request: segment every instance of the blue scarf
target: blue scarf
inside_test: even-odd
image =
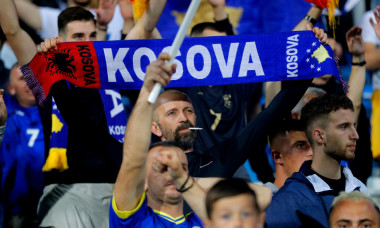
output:
[[[177,69],[168,87],[177,87],[219,85],[258,82],[292,80],[307,79],[332,74],[342,81],[339,75],[333,52],[329,46],[323,46],[311,31],[301,31],[272,34],[265,34],[246,36],[235,36],[192,38],[186,38],[176,58]],[[48,93],[52,84],[60,80],[66,80],[80,87],[104,89],[140,89],[144,80],[146,66],[156,59],[160,52],[166,52],[173,41],[165,39],[162,40],[150,40],[83,42],[61,43],[58,48],[45,55],[37,54],[29,64],[22,67],[22,71],[27,82],[40,104]]]

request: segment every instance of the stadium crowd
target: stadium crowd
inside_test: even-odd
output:
[[[335,0],[248,1],[202,0],[183,46],[191,46],[185,58],[194,60],[185,66],[177,60],[170,64],[172,59],[185,54],[170,56],[167,47],[152,56],[149,51],[157,49],[174,37],[171,32],[178,29],[190,1],[155,0],[0,0],[0,86],[0,227],[10,228],[29,227],[84,228],[124,227],[380,227],[380,212],[376,199],[380,194],[371,195],[366,182],[374,176],[373,171],[379,169],[380,149],[380,5],[363,14],[359,25],[352,23],[352,13],[342,9],[352,1],[340,0],[335,18],[331,6]],[[263,69],[289,78],[259,82],[220,83],[221,79],[202,84],[166,87],[181,80],[179,73],[203,79],[211,72],[224,80],[239,73],[238,80],[250,77],[249,72],[265,78]],[[254,17],[247,16],[261,11],[262,32],[253,38],[275,46],[285,33],[288,37],[284,47],[283,63],[264,64],[268,59],[282,54],[281,47],[271,53],[261,50],[261,42],[246,42],[242,50],[238,43],[259,30],[250,27],[260,23],[251,23],[243,33],[239,28]],[[134,72],[142,82],[135,89],[87,87],[100,82],[95,81],[103,70],[118,79],[133,80],[129,72]],[[297,52],[311,52],[301,44],[302,39],[310,39],[316,48],[303,66]],[[329,60],[333,66],[331,73],[318,76],[322,65],[314,65],[313,61],[323,64]],[[163,87],[155,102],[147,101],[156,83]],[[134,50],[134,44],[146,52],[134,51],[132,64],[123,63],[123,58]],[[362,96],[370,83],[372,87],[371,109]],[[290,31],[271,31],[271,19],[274,23]],[[215,58],[201,48],[211,42]],[[78,55],[74,58],[74,50],[63,49],[64,45],[78,46]],[[104,51],[101,56],[96,49],[96,63],[92,51],[99,47]],[[214,64],[219,64],[219,72],[208,70]],[[85,86],[73,82],[84,77]],[[336,27],[328,19],[341,20]],[[105,70],[100,66],[102,57],[107,65]],[[228,51],[221,45],[231,42]],[[45,62],[40,72],[33,70]],[[288,70],[280,73],[282,64]],[[52,82],[58,74],[61,79]],[[286,14],[294,16],[291,21]],[[140,54],[139,61],[134,58]]]

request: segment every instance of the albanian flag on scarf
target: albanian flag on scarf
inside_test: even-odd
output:
[[[181,87],[236,84],[271,81],[296,80],[318,77],[328,74],[334,75],[340,80],[340,76],[338,71],[333,52],[329,46],[322,45],[311,31],[300,31],[272,34],[264,34],[245,36],[234,36],[191,38],[185,39],[174,62],[177,66],[176,70],[168,87]],[[27,84],[34,94],[39,104],[43,102],[53,83],[62,80],[66,80],[77,86],[88,88],[107,89],[140,89],[144,80],[146,67],[150,62],[155,61],[161,52],[167,52],[173,40],[160,39],[162,40],[101,41],[95,42],[74,42],[62,43],[55,49],[46,54],[37,54],[30,63],[22,67],[22,71]]]

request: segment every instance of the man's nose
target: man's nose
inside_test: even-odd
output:
[[[188,121],[188,117],[187,116],[184,112],[180,112],[179,117],[179,121],[182,122],[187,122]]]
[[[351,135],[351,139],[356,141],[357,140],[359,139],[359,136],[357,132],[355,127],[353,127]]]

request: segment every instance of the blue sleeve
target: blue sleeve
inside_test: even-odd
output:
[[[272,200],[271,204],[269,206],[266,211],[266,218],[265,227],[271,228],[271,227],[275,228],[280,227],[278,228],[283,228],[287,227],[291,228],[300,227],[301,225],[297,215],[296,211],[300,209],[297,202],[298,200],[294,195],[283,192],[278,192]]]
[[[109,222],[110,228],[127,227],[142,227],[142,221],[147,218],[147,201],[145,193],[144,193],[139,203],[136,208],[130,211],[122,211],[118,210],[114,197],[111,198],[110,209],[109,218]]]
[[[302,186],[297,185],[292,189],[284,191],[284,189],[280,189],[280,191],[274,195],[271,203],[266,211],[266,220],[265,227],[272,228],[270,227],[283,228],[310,227],[328,227],[328,219],[323,208],[322,202],[320,198],[315,193],[311,193],[310,189],[302,189]]]

